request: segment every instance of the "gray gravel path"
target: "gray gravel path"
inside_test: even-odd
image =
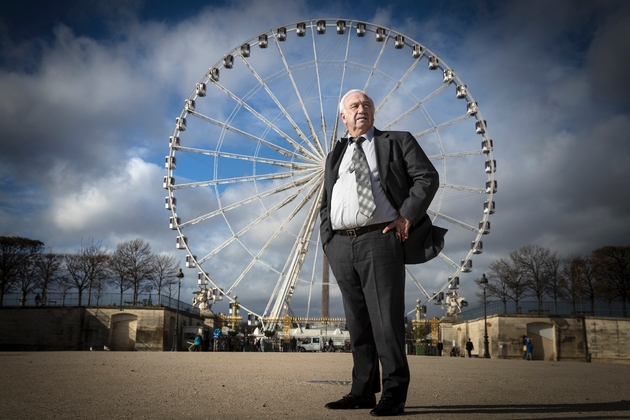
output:
[[[368,419],[370,410],[332,411],[324,408],[326,402],[338,399],[350,390],[351,355],[347,353],[265,353],[111,352],[76,352],[0,353],[0,418],[7,419],[177,419],[284,419]],[[630,365],[569,362],[552,362],[490,359],[409,356],[412,378],[405,415],[397,418],[466,419],[630,419]]]

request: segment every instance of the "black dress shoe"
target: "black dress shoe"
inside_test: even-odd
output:
[[[341,399],[337,401],[331,402],[326,404],[325,407],[329,409],[345,409],[368,408],[372,408],[376,406],[376,399],[374,393],[370,396],[366,397],[357,396],[353,394],[349,393]]]
[[[395,416],[404,413],[405,402],[395,402],[388,398],[381,398],[378,404],[370,413],[373,416]]]

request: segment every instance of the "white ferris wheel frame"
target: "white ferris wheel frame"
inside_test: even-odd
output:
[[[370,35],[383,45],[375,62],[366,65],[364,71],[369,72],[364,91],[368,88],[373,76],[388,78],[386,74],[379,74],[379,61],[386,47],[393,42],[394,48],[411,51],[413,62],[401,78],[393,81],[391,90],[376,106],[376,114],[383,109],[420,62],[427,61],[430,70],[442,70],[443,83],[380,129],[386,130],[418,110],[450,86],[456,86],[456,97],[467,101],[467,112],[437,125],[428,113],[422,111],[432,126],[422,131],[412,133],[417,139],[429,134],[439,135],[441,130],[471,118],[475,119],[475,133],[481,136],[481,148],[459,152],[444,152],[440,139],[440,152],[428,157],[445,172],[447,160],[485,154],[486,186],[455,185],[442,181],[433,206],[428,212],[431,218],[471,232],[474,236],[469,250],[459,264],[443,252],[438,256],[454,270],[438,291],[428,293],[408,268],[407,274],[428,301],[436,300],[447,287],[457,288],[458,274],[472,270],[472,256],[482,251],[482,236],[490,231],[489,215],[494,213],[495,176],[496,162],[493,158],[493,146],[480,110],[466,86],[446,63],[425,46],[394,30],[367,22],[347,19],[330,18],[293,22],[256,35],[232,50],[207,71],[185,102],[169,142],[169,153],[166,159],[167,174],[164,178],[164,187],[167,191],[166,208],[171,211],[170,228],[177,231],[177,248],[187,252],[187,267],[199,269],[200,286],[210,285],[234,304],[236,297],[231,295],[254,264],[264,263],[260,258],[271,245],[275,238],[298,213],[310,204],[299,233],[281,271],[274,269],[280,276],[264,312],[260,313],[239,302],[240,307],[263,320],[271,320],[272,325],[285,314],[298,281],[317,221],[323,182],[324,159],[344,130],[337,114],[329,137],[322,95],[322,77],[315,38],[331,28],[346,38],[345,55],[337,102],[343,94],[346,71],[357,64],[348,61],[353,32],[360,37]],[[258,252],[249,252],[252,258],[247,268],[229,287],[202,269],[203,264],[210,260],[232,242],[240,242],[239,238],[279,208],[295,200],[300,203]],[[226,213],[250,202],[288,191],[292,192],[242,229],[233,233],[232,238],[198,259],[185,234],[186,229],[215,217],[225,217]],[[287,182],[267,191],[257,192],[247,199],[224,205],[219,204],[218,208],[182,222],[178,216],[176,191],[248,182],[281,181]],[[282,172],[225,178],[220,177],[215,166],[213,179],[179,184],[175,182],[176,153],[196,154],[251,163],[255,166],[264,164],[286,169]],[[188,117],[194,117],[220,128],[224,134],[228,132],[257,143],[259,148],[267,148],[287,159],[269,158],[225,151],[218,146],[213,150],[180,145],[180,136],[186,129]],[[311,65],[316,67],[316,85],[320,114],[312,117],[307,110],[307,103],[296,83],[293,73],[299,70],[289,64],[283,52],[282,44],[291,35],[305,36],[308,32],[312,38],[313,54]],[[253,91],[241,96],[221,84],[219,75],[233,68],[235,59],[239,59],[258,81],[255,91],[263,89],[294,130],[290,135],[281,129],[261,111],[247,102]],[[235,111],[224,120],[198,112],[195,105],[209,87],[217,88],[234,102],[237,110],[245,110],[286,142],[283,146],[246,131],[234,122]],[[476,226],[441,212],[443,194],[446,190],[486,195],[480,223]],[[267,48],[270,43],[275,43],[284,66],[283,73],[264,79],[249,62],[252,47]],[[303,130],[269,85],[276,77],[288,77],[309,130]],[[319,118],[319,125],[314,121],[315,116]],[[315,253],[322,252],[315,246]]]

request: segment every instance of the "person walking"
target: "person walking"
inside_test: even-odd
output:
[[[525,346],[525,359],[531,361],[532,359],[532,355],[533,345],[531,341],[531,338],[527,338],[527,340]]]
[[[202,343],[202,336],[198,334],[199,335],[196,335],[193,343],[193,347],[192,351],[196,352],[200,352],[201,351]]]
[[[471,355],[472,350],[474,350],[474,346],[470,338],[469,338],[467,342],[466,343],[465,347],[469,358],[473,357]]]
[[[374,102],[364,91],[351,90],[342,97],[339,106],[339,114],[350,136],[337,142],[326,159],[324,187],[320,212],[320,235],[324,250],[342,294],[353,358],[351,391],[341,399],[324,405],[329,409],[373,408],[370,414],[376,416],[403,414],[410,378],[404,344],[405,326],[405,263],[423,263],[436,256],[442,249],[446,230],[433,226],[426,212],[439,186],[439,175],[414,137],[409,132],[381,131],[374,127]],[[376,405],[375,393],[381,391],[381,399]],[[382,378],[379,370],[379,359],[382,366]]]
[[[213,350],[215,351],[219,351],[219,349],[220,341],[223,336],[222,332],[220,328],[216,328],[213,333],[213,337],[214,341]]]
[[[441,358],[443,350],[443,345],[442,341],[438,341],[437,346],[438,354]]]
[[[527,337],[528,336],[524,335],[522,337],[522,359],[525,360],[526,358],[527,353],[526,351]]]

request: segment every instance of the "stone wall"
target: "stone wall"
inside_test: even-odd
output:
[[[587,318],[586,326],[589,351],[593,360],[597,359],[608,360],[621,360],[630,361],[630,320],[617,318]]]
[[[487,325],[490,357],[507,358],[522,358],[522,336],[525,335],[531,338],[534,346],[533,355],[534,360],[566,360],[602,362],[615,362],[630,363],[630,319],[619,318],[573,317],[512,315],[495,315],[487,317]],[[475,348],[471,354],[480,357],[484,357],[484,320],[482,319],[460,322],[441,320],[441,334],[447,356],[454,345],[463,350],[469,337]]]
[[[67,350],[104,350],[105,346],[112,350],[161,351],[171,349],[173,341],[176,313],[173,309],[162,307],[42,307],[25,308],[2,307],[0,311],[0,350],[8,351]],[[183,326],[197,325],[212,328],[213,320],[207,318],[179,312],[180,334]],[[180,343],[180,349],[186,349],[186,343]]]

